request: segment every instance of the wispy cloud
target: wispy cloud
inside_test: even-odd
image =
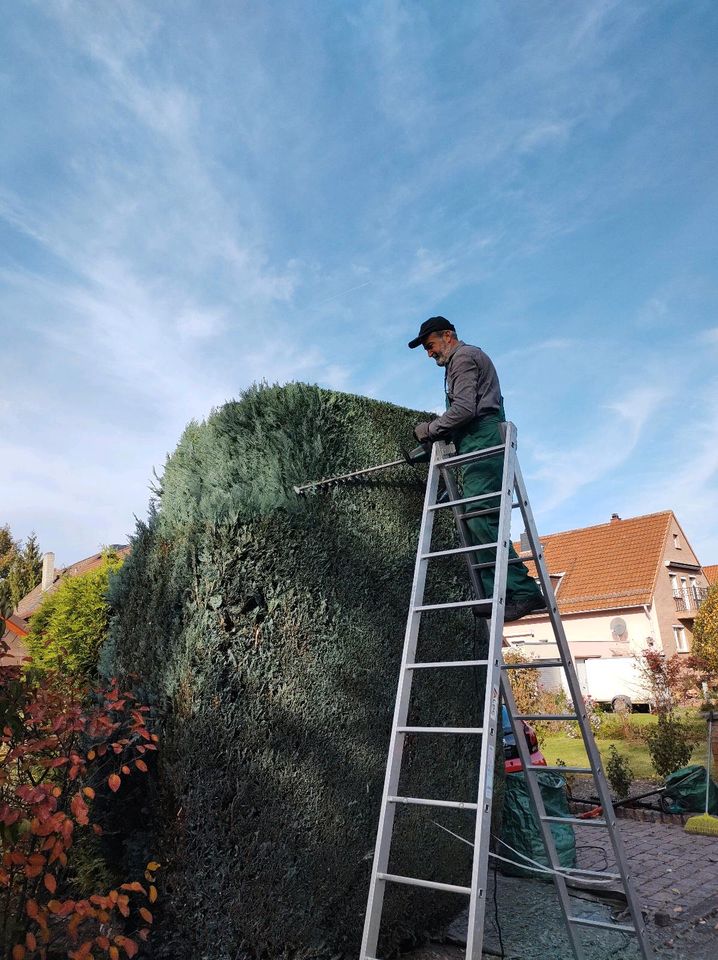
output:
[[[600,406],[591,426],[580,431],[578,442],[555,446],[543,446],[532,449],[534,465],[530,475],[541,485],[540,508],[547,512],[553,511],[586,487],[622,468],[632,455],[647,424],[671,395],[671,389],[651,388],[635,388],[626,391],[620,400],[610,400]]]

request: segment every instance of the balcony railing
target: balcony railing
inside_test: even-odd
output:
[[[679,591],[673,591],[674,600],[677,611],[697,611],[708,595],[708,588],[696,587],[687,592]]]

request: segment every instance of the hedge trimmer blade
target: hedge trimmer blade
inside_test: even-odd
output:
[[[292,488],[297,495],[303,495],[336,486],[344,485],[404,465],[414,466],[419,463],[427,462],[429,458],[429,446],[420,445],[411,451],[402,451],[402,458],[382,464],[365,468],[342,475],[306,483],[302,485],[296,485]]]

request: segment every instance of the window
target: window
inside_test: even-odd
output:
[[[688,652],[688,644],[684,626],[673,626],[674,641],[675,641],[677,652]]]
[[[673,544],[675,549],[681,549],[681,546],[678,534],[673,534]]]

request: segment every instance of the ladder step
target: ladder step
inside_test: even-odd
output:
[[[458,519],[464,521],[483,516],[500,513],[500,507],[493,507],[475,510],[458,515]]]
[[[635,934],[636,930],[634,926],[623,924],[617,924],[606,921],[593,920],[585,918],[573,917],[567,917],[570,923],[579,925],[605,929],[623,933],[631,933]]]
[[[568,714],[559,714],[537,713],[535,714],[516,714],[514,718],[529,721],[556,721],[569,720],[576,721],[579,719],[578,715]]]
[[[432,610],[452,609],[457,608],[463,608],[479,606],[491,606],[493,601],[488,598],[483,600],[458,601],[436,604],[422,605],[413,608],[413,612],[422,612]]]
[[[505,450],[505,444],[493,447],[486,448],[485,449],[464,454],[454,455],[445,459],[437,461],[438,468],[452,467],[491,457]]]
[[[386,798],[389,802],[433,806],[447,808],[473,810],[478,810],[478,804],[471,802],[450,801],[408,797],[390,796]]]
[[[444,891],[460,893],[471,896],[471,888],[450,884],[424,880],[397,875],[382,873],[377,873],[377,877],[382,880],[398,883]]]
[[[608,879],[617,881],[622,880],[621,874],[604,871],[595,871],[586,869],[574,868],[564,870],[567,875],[571,875],[571,879],[580,880],[582,875],[604,879]]]
[[[397,732],[402,733],[424,733],[447,734],[483,734],[483,728],[465,727],[434,727],[412,726],[401,726],[396,728]]]
[[[479,502],[492,498],[501,496],[502,491],[498,491],[490,493],[452,500],[438,502],[428,507],[428,509],[433,511],[449,507],[459,506],[465,504]]]
[[[409,670],[413,669],[436,668],[466,667],[479,666],[488,666],[489,660],[466,660],[463,661],[422,662],[406,664],[405,669]]]
[[[533,554],[520,557],[508,559],[508,564],[513,565],[535,560]],[[495,566],[495,561],[484,562],[472,564],[472,569],[477,570],[490,568]]]
[[[459,555],[498,547],[498,542],[492,542],[479,545],[472,545],[425,553],[421,555],[421,560],[426,560],[444,556]]]
[[[564,667],[564,662],[560,659],[546,659],[544,660],[533,660],[515,663],[506,663],[502,665],[502,669],[506,670],[529,669],[539,669],[545,667]]]
[[[593,775],[593,770],[590,768],[568,766],[548,765],[532,765],[528,767],[528,772],[546,772],[569,773],[589,774]]]
[[[545,815],[539,818],[545,822],[551,822],[581,826],[585,825],[601,827],[608,827],[607,821],[603,819],[591,818],[582,819],[575,817],[562,817]]]

